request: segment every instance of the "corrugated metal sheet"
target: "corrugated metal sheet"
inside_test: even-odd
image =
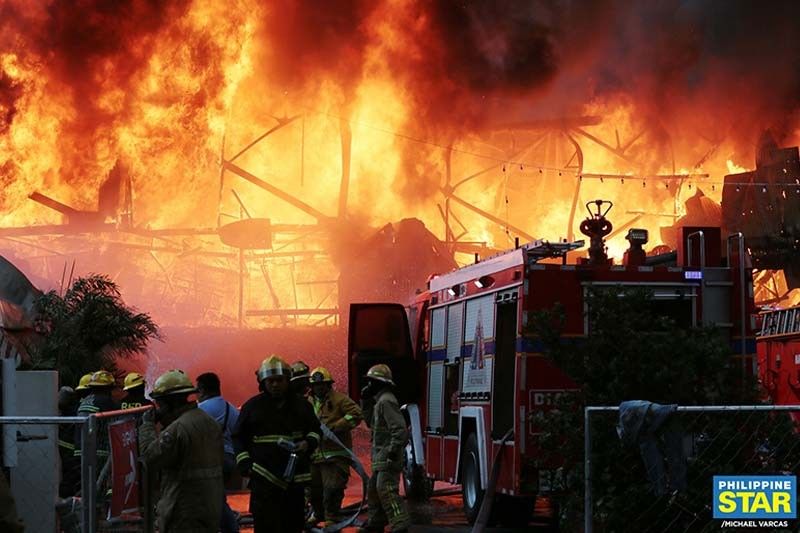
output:
[[[445,345],[445,309],[443,308],[433,310],[431,321],[431,348],[442,347]]]
[[[443,408],[442,399],[444,382],[443,377],[443,372],[444,366],[442,362],[433,362],[430,366],[429,373],[428,414],[428,425],[434,429],[442,427],[442,412]]]
[[[462,338],[462,333],[463,303],[460,303],[447,306],[448,311],[447,328],[447,359],[453,361],[460,356],[461,352]]]

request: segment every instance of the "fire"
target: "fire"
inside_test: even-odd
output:
[[[601,34],[583,24],[572,6],[506,10],[488,4],[447,7],[411,0],[329,2],[313,9],[289,0],[186,0],[158,3],[120,2],[111,7],[87,1],[80,11],[66,2],[39,3],[11,0],[1,15],[0,82],[0,227],[65,223],[63,215],[27,199],[36,190],[78,210],[93,211],[99,206],[99,190],[110,171],[120,164],[129,179],[130,228],[118,211],[103,219],[124,229],[210,228],[251,216],[294,228],[275,235],[272,252],[245,252],[245,309],[326,308],[337,306],[336,281],[343,256],[358,255],[356,245],[384,224],[415,216],[454,250],[460,263],[472,262],[474,245],[484,255],[512,245],[515,238],[578,239],[586,203],[599,197],[615,202],[610,216],[617,230],[607,243],[613,257],[622,257],[627,227],[648,228],[651,247],[661,243],[659,230],[682,215],[683,203],[699,189],[719,202],[723,175],[744,170],[738,163],[753,161],[755,138],[769,126],[791,143],[796,102],[784,97],[792,74],[773,75],[781,53],[764,40],[750,39],[740,66],[728,42],[709,48],[684,31],[689,26],[711,39],[732,35],[723,18],[701,12],[662,13],[664,7],[642,5],[622,13],[612,6],[591,8],[592,20],[613,26]],[[237,310],[239,256],[212,233],[197,232],[166,237],[105,233],[79,245],[69,239],[1,241],[3,251],[23,258],[44,243],[53,255],[30,261],[31,272],[57,286],[65,261],[78,257],[76,272],[111,270],[133,302],[173,322],[234,323]],[[230,170],[220,171],[224,159],[310,207],[289,203]],[[275,315],[261,324],[313,323],[322,319]],[[782,29],[792,17],[775,18],[752,6],[739,9],[756,12]],[[749,83],[767,74],[772,84]],[[212,310],[185,319],[200,306]],[[646,38],[651,46],[627,46]],[[691,24],[664,23],[689,17]]]
[[[739,166],[731,160],[729,158],[726,162],[727,169],[729,174],[740,173],[745,172],[749,170],[749,169]]]

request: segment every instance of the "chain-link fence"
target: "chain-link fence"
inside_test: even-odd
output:
[[[34,416],[0,417],[0,430],[2,434],[2,465],[18,514],[27,531],[38,532],[91,533],[106,531],[153,531],[147,527],[152,521],[150,491],[144,490],[148,482],[147,473],[138,459],[136,430],[140,418],[147,408],[125,411],[116,411],[84,417],[40,417]],[[116,454],[111,454],[112,439],[116,448]]]
[[[716,531],[723,525],[713,518],[713,476],[718,475],[796,475],[800,469],[800,438],[796,421],[800,420],[800,406],[658,406],[641,402],[632,402],[619,407],[585,407],[584,523],[586,532],[647,531],[657,532]]]
[[[73,434],[84,422],[84,418],[72,417],[43,417],[22,416],[18,417],[0,417],[0,430],[2,434],[2,463],[11,493],[15,500],[17,513],[28,531],[55,531],[59,522],[58,515],[59,501],[64,494],[80,492],[80,459],[74,460],[74,448],[71,444]],[[43,505],[43,502],[53,502],[51,506]],[[62,455],[72,461],[62,461]]]

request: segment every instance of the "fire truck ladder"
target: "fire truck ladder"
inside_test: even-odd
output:
[[[567,254],[568,252],[585,247],[585,241],[581,240],[568,242],[559,242],[553,243],[543,240],[537,240],[521,246],[525,251],[530,264],[537,263],[540,259],[555,258],[561,258],[563,263],[566,264]]]
[[[791,308],[769,311],[762,314],[762,327],[758,337],[762,338],[766,338],[800,334],[800,307],[795,307]]]

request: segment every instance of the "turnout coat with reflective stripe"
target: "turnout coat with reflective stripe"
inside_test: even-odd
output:
[[[77,410],[77,416],[89,416],[104,412],[116,410],[119,408],[117,404],[108,393],[99,393],[93,392],[82,399]],[[106,429],[104,425],[99,432],[97,446],[97,456],[103,458],[109,456],[109,443]],[[82,425],[76,425],[74,431],[74,442],[75,448],[73,452],[75,456],[81,456],[83,430]]]
[[[363,419],[361,408],[347,395],[332,389],[327,396],[321,400],[312,395],[309,399],[319,420],[335,433],[336,435],[348,449],[352,449],[352,440],[351,431],[360,424]],[[324,439],[314,456],[314,461],[321,461],[338,456],[350,458],[348,452],[329,440]]]
[[[223,442],[219,424],[192,403],[185,407],[177,418],[157,435],[153,421],[144,421],[139,430],[139,443],[141,455],[151,472],[160,472],[161,497],[158,504],[159,531],[164,533],[179,532],[200,532],[217,533],[219,524],[224,494],[223,473]]]
[[[377,471],[400,470],[402,465],[402,452],[407,442],[407,431],[405,419],[400,409],[399,403],[391,389],[385,388],[376,395],[373,405],[367,408],[368,416],[367,421],[372,430],[372,470]]]
[[[232,435],[237,464],[251,466],[251,481],[256,479],[267,482],[281,489],[286,489],[290,482],[299,483],[306,483],[310,481],[310,456],[320,443],[320,424],[310,404],[305,400],[294,394],[287,394],[283,403],[278,402],[266,393],[262,393],[247,401],[243,406]],[[309,447],[308,453],[298,456],[293,480],[284,480],[284,474],[290,455],[288,451],[277,445],[281,439],[297,442],[307,440]]]

